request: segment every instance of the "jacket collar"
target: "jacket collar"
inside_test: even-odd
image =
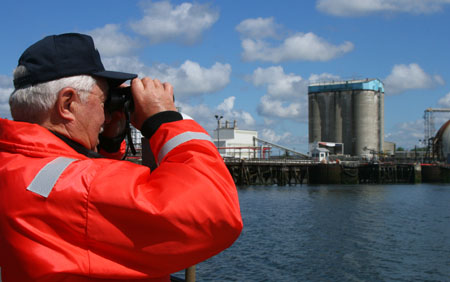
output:
[[[59,135],[53,133],[47,129],[39,125],[31,123],[16,121],[0,118],[0,152],[7,152],[18,153],[33,157],[41,157],[62,156],[79,159],[88,158],[99,158],[101,155],[87,149],[66,137]]]
[[[76,142],[61,134],[54,131],[51,131],[52,133],[62,140],[68,145],[72,148],[77,152],[89,158],[104,158],[104,157],[96,152],[93,151],[86,148],[80,144]]]

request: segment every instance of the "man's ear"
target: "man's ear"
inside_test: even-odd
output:
[[[58,94],[57,98],[56,105],[55,104],[57,114],[63,119],[70,121],[74,120],[75,118],[74,111],[79,98],[77,94],[76,90],[70,87],[66,87],[59,91]]]

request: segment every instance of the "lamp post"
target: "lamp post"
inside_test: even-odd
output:
[[[223,117],[224,116],[215,115],[215,117],[217,121],[217,147],[219,151],[220,154],[219,146],[220,148],[220,139],[219,135],[220,131],[220,121]]]

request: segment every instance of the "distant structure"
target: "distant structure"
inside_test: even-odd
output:
[[[237,121],[230,122],[225,120],[225,123],[218,121],[218,127],[214,130],[213,135],[213,139],[214,143],[219,150],[220,154],[224,157],[243,158],[245,159],[259,157],[261,148],[263,150],[265,149],[255,145],[254,138],[258,138],[257,131],[237,129]]]
[[[444,161],[449,164],[450,164],[450,120],[447,121],[447,122],[443,124],[436,134],[433,141],[433,152],[438,159],[439,160]]]
[[[365,156],[369,157],[379,153],[383,152],[384,134],[384,87],[382,82],[377,79],[365,79],[363,80],[352,80],[335,82],[317,83],[309,85],[308,90],[309,120],[309,141],[310,145],[319,142],[326,142],[343,144],[344,150],[344,154],[356,156]]]
[[[435,151],[437,152],[432,152],[433,148],[433,143],[434,135],[436,134],[435,123],[435,114],[438,113],[450,113],[450,108],[427,108],[424,112],[424,127],[425,131],[423,143],[427,146],[427,152],[428,150],[431,155],[433,155],[439,152]]]
[[[311,152],[311,156],[313,160],[321,162],[326,161],[328,161],[329,154],[329,150],[325,148],[319,147],[315,147]]]
[[[142,147],[142,140],[143,136],[140,131],[135,128],[134,126],[130,125],[131,131],[131,135],[132,141],[136,150],[139,152],[141,151]]]

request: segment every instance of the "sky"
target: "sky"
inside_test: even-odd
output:
[[[428,108],[450,108],[450,0],[315,0],[305,1],[283,0],[171,1],[97,0],[93,1],[29,0],[2,0],[0,33],[3,39],[0,45],[0,118],[10,118],[8,99],[13,90],[12,73],[22,52],[30,45],[48,35],[75,32],[88,34],[93,37],[106,69],[136,73],[140,77],[149,76],[174,85],[176,105],[202,125],[211,135],[217,126],[215,115],[223,116],[222,122],[236,120],[238,129],[256,130],[260,138],[304,153],[308,152],[308,107],[307,88],[310,83],[354,79],[377,78],[385,84],[385,140],[407,149],[422,146],[421,141],[424,137],[424,111]],[[434,117],[436,130],[448,119],[450,115],[435,113]]]

